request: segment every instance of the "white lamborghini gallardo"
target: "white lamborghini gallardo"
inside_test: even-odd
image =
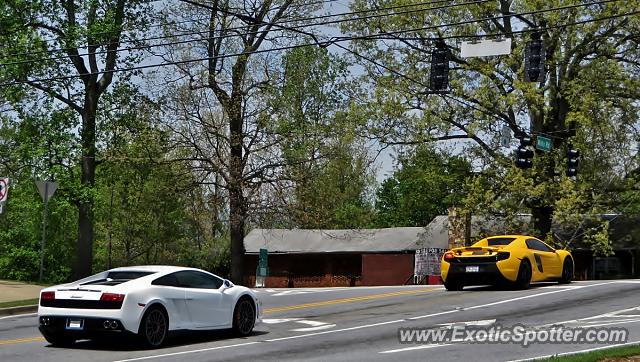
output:
[[[187,330],[233,329],[238,335],[245,336],[251,333],[256,322],[260,321],[262,310],[261,303],[252,290],[242,286],[235,286],[229,281],[202,270],[190,268],[167,266],[133,266],[108,270],[72,283],[49,287],[41,291],[38,311],[39,329],[47,341],[54,345],[68,345],[79,339],[92,339],[110,335],[136,335],[145,346],[153,348],[161,346],[170,331]]]

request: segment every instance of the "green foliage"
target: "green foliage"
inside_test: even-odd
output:
[[[103,140],[104,148],[102,152],[104,159],[98,170],[96,192],[96,246],[95,265],[100,269],[117,266],[139,264],[165,264],[190,266],[223,272],[227,272],[228,238],[217,238],[209,233],[204,232],[200,214],[208,212],[202,199],[205,195],[195,187],[196,182],[186,163],[172,160],[180,155],[171,150],[169,135],[166,130],[152,124],[152,120],[156,118],[157,107],[153,102],[128,85],[120,84],[105,98],[106,106],[117,106],[119,110],[102,119]]]
[[[100,160],[94,189],[81,188],[77,179],[78,169],[75,147],[75,136],[71,130],[72,113],[65,111],[53,111],[50,116],[24,116],[20,121],[5,118],[0,129],[1,143],[0,175],[10,177],[9,199],[0,218],[0,278],[34,281],[38,279],[39,269],[43,203],[34,183],[34,179],[49,179],[58,183],[58,190],[50,201],[44,259],[44,280],[51,283],[66,281],[70,279],[78,227],[76,201],[83,198],[95,199],[94,214],[96,226],[94,270],[104,270],[109,264],[108,240],[112,241],[111,266],[139,264],[167,264],[200,267],[225,274],[229,271],[228,254],[228,236],[214,234],[208,231],[206,194],[195,189],[192,175],[185,163],[170,161],[177,155],[171,154],[167,132],[153,125],[156,106],[132,87],[121,84],[105,97],[105,106],[119,110],[100,118]]]
[[[276,116],[275,130],[281,137],[281,148],[285,162],[285,178],[294,181],[294,192],[285,202],[290,221],[286,223],[291,227],[335,229],[354,228],[370,225],[372,218],[372,210],[367,198],[367,192],[372,182],[371,161],[362,141],[355,136],[357,119],[343,110],[348,106],[347,93],[357,91],[346,83],[346,64],[343,59],[330,55],[325,48],[306,47],[292,50],[283,57],[282,87],[273,87],[270,95],[271,117]]]
[[[394,175],[383,182],[377,194],[376,210],[377,214],[377,224],[383,227],[412,226],[425,226],[437,215],[447,214],[447,208],[460,205],[465,192],[465,181],[470,173],[470,166],[468,162],[459,157],[448,156],[438,152],[427,146],[418,146],[415,152],[399,157],[399,168]]]
[[[568,247],[592,246],[596,252],[607,253],[611,243],[604,236],[603,214],[630,213],[635,208],[621,197],[633,190],[627,179],[640,168],[637,146],[639,137],[638,116],[640,98],[637,67],[638,50],[634,35],[638,30],[638,15],[624,15],[637,7],[637,2],[588,6],[578,2],[554,1],[501,1],[497,3],[461,4],[435,10],[413,1],[416,7],[384,17],[384,21],[356,21],[343,24],[343,30],[355,36],[385,33],[390,38],[384,42],[357,39],[353,48],[379,65],[357,58],[367,72],[365,77],[375,88],[361,108],[368,115],[367,132],[384,144],[413,144],[454,139],[466,140],[464,146],[455,145],[481,175],[470,181],[464,207],[471,213],[514,220],[514,228],[545,238],[553,227],[553,239]],[[552,138],[552,153],[537,152],[533,169],[525,171],[513,169],[513,146],[505,150],[499,146],[500,130],[505,124],[515,136],[544,134]],[[524,47],[531,38],[530,32],[511,33],[526,21],[530,27],[539,27],[546,49],[546,77],[544,85],[523,81]],[[443,38],[451,51],[450,92],[446,95],[429,94],[424,88],[429,82],[429,56],[437,38]],[[511,55],[461,58],[458,40],[483,34],[493,34],[512,39]],[[569,146],[581,150],[578,181],[566,180],[566,150]],[[356,0],[350,7],[359,10],[398,5],[395,1]],[[533,222],[527,227],[517,225],[518,214],[534,214]],[[566,23],[586,19],[595,21],[575,26]],[[495,21],[469,21],[495,16]],[[391,183],[384,186],[384,191],[396,187]],[[521,12],[527,14],[522,16],[503,16]],[[606,21],[594,20],[603,17],[612,17]],[[465,25],[441,26],[459,22]],[[414,29],[408,37],[406,29]],[[540,12],[559,7],[567,8]]]
[[[589,362],[614,361],[618,360],[622,361],[627,360],[632,360],[640,354],[640,345],[627,345],[618,347],[608,348],[600,350],[563,356],[557,356],[541,360],[544,362]]]
[[[9,194],[4,212],[0,217],[0,278],[24,280],[37,280],[39,273],[40,255],[42,234],[43,202],[34,183],[34,179],[45,179],[57,181],[58,187],[55,196],[50,200],[47,221],[47,236],[45,244],[44,279],[51,282],[59,282],[67,279],[70,275],[73,247],[77,229],[75,207],[69,198],[73,185],[68,182],[69,175],[74,172],[73,167],[67,163],[74,153],[72,145],[73,136],[69,129],[68,111],[53,111],[49,116],[25,116],[20,123],[10,119],[3,119],[0,128],[2,139],[0,143],[0,174],[10,178]],[[46,112],[46,103],[41,111]]]
[[[640,161],[637,148],[639,137],[638,16],[612,17],[637,8],[637,2],[593,5],[534,13],[540,9],[583,3],[533,0],[459,4],[429,10],[422,2],[356,0],[350,4],[354,10],[416,4],[380,18],[344,22],[342,31],[363,36],[352,43],[353,50],[378,63],[331,54],[326,48],[311,46],[296,48],[277,56],[251,54],[229,61],[204,62],[179,68],[186,81],[166,82],[162,91],[177,99],[146,97],[130,80],[134,72],[117,72],[111,89],[110,71],[92,79],[68,78],[83,72],[67,53],[44,57],[51,48],[74,48],[83,54],[95,46],[97,68],[126,68],[140,61],[142,52],[122,52],[107,62],[108,47],[121,41],[121,30],[136,44],[157,9],[149,2],[84,1],[74,8],[77,19],[71,22],[63,2],[7,0],[0,3],[0,82],[13,84],[0,88],[0,175],[12,178],[9,200],[0,219],[0,278],[34,280],[38,274],[43,204],[33,184],[34,179],[54,180],[60,185],[49,206],[47,241],[45,245],[45,280],[55,282],[69,279],[77,237],[79,204],[90,205],[95,228],[95,269],[128,264],[161,263],[196,266],[226,274],[229,270],[229,189],[240,190],[242,206],[234,215],[246,221],[245,227],[347,228],[425,225],[435,216],[454,206],[462,214],[505,219],[513,232],[532,233],[568,248],[588,246],[600,254],[610,254],[622,232],[629,244],[638,243],[638,231],[620,232],[616,217],[631,222],[640,214]],[[513,148],[500,149],[498,136],[504,124],[515,134],[545,134],[553,139],[552,152],[535,154],[533,170],[520,170],[512,166]],[[525,20],[540,27],[547,49],[547,81],[541,85],[522,81],[523,52],[530,33],[509,33],[524,26]],[[429,80],[429,57],[434,38],[444,37],[453,52],[450,94],[432,95],[424,88]],[[481,34],[500,34],[512,38],[512,54],[498,57],[460,58],[455,40]],[[402,150],[396,172],[381,184],[372,207],[374,180],[370,147],[410,145]],[[166,52],[190,60],[207,52],[238,52],[247,46],[240,37],[217,37],[212,44],[186,43]],[[95,184],[82,179],[82,158],[95,144],[97,169]],[[582,153],[577,179],[566,178],[566,148],[578,148]],[[215,12],[212,23],[216,32],[241,23]],[[240,138],[243,157],[230,168],[229,146]],[[175,22],[183,15],[167,16],[166,23],[201,31],[199,22]],[[290,8],[292,14],[311,14],[320,4]],[[612,16],[607,20],[566,27],[565,22]],[[210,13],[208,9],[183,7],[187,18]],[[97,115],[98,127],[85,129],[82,116]],[[19,85],[14,82],[51,77],[60,79]],[[535,221],[526,226],[520,215],[536,213]],[[439,152],[439,141],[453,142],[449,152]],[[348,74],[354,64],[365,72],[356,78]],[[372,41],[367,35],[384,33],[388,40]],[[149,94],[155,95],[159,85],[148,82]],[[99,100],[96,105],[85,102],[89,93]],[[230,136],[229,119],[234,117],[235,134]],[[495,21],[467,21],[495,15]],[[96,94],[99,78],[107,82]],[[414,29],[408,37],[400,37],[406,29]],[[163,75],[175,78],[174,69]],[[442,27],[460,21],[465,25]]]
[[[0,218],[0,278],[30,281],[38,279],[39,271],[42,230],[43,202],[32,179],[11,179],[10,195],[4,211]],[[57,198],[52,198],[49,207],[46,244],[45,242],[44,279],[51,282],[60,282],[66,280],[70,274],[70,265],[66,262],[72,252],[75,236],[75,223],[73,206],[57,195]]]

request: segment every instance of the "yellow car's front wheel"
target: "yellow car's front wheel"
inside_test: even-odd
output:
[[[559,283],[563,284],[567,284],[570,283],[573,278],[573,272],[574,274],[573,266],[573,262],[571,258],[570,257],[566,257],[563,264],[563,268],[562,275],[559,281]]]

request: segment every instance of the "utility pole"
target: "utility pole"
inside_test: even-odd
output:
[[[112,233],[113,211],[113,188],[111,188],[110,199],[109,223],[108,247],[108,269],[111,269],[112,265]]]

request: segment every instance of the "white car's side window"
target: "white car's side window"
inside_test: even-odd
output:
[[[177,273],[172,273],[170,274],[169,274],[159,278],[152,281],[152,285],[171,286],[175,287],[179,287],[180,286],[175,274]]]
[[[181,287],[191,288],[206,289],[218,289],[222,285],[223,281],[220,279],[210,275],[201,272],[193,271],[185,271],[176,273],[176,277]]]

